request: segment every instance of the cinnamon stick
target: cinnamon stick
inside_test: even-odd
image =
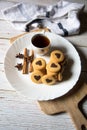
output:
[[[29,67],[28,71],[30,72],[34,71],[33,70],[32,62],[34,58],[34,51],[32,50],[30,50],[30,54],[28,55],[32,58],[31,59],[29,63]]]
[[[23,74],[27,74],[28,72],[28,63],[27,59],[28,55],[27,48],[24,48],[24,52],[23,65],[22,72]]]

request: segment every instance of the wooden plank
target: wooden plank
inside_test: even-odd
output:
[[[25,98],[17,93],[13,91],[0,91],[0,130],[6,129],[7,130],[11,129],[12,130],[18,129],[21,130],[26,130],[30,129],[33,130],[37,129],[44,130],[42,129],[48,130],[50,127],[50,130],[67,130],[67,128],[71,130],[75,130],[74,125],[71,120],[70,116],[67,114],[61,114],[54,116],[49,116],[44,114],[38,109],[36,101],[30,100],[26,98]],[[86,112],[87,109],[87,101],[83,105]]]
[[[77,50],[80,56],[82,68],[82,71],[87,71],[87,47],[77,47]]]
[[[0,130],[33,130],[37,129],[42,130],[50,130],[67,130],[67,127],[70,130],[75,130],[74,125],[71,120],[70,116],[67,114],[62,114],[54,116],[49,116],[44,114],[38,109],[36,101],[30,100],[23,97],[17,93],[16,92],[8,91],[0,91]]]
[[[0,20],[0,39],[8,39],[12,37],[16,36],[23,33],[22,31],[17,30],[8,22],[4,20]]]
[[[67,114],[62,114],[54,116],[49,116],[44,114],[38,109],[36,101],[31,101],[33,100],[26,99],[21,95],[20,95],[10,88],[10,86],[5,76],[3,67],[4,57],[6,52],[9,47],[8,46],[9,42],[7,43],[8,40],[6,40],[4,41],[3,39],[8,39],[15,36],[20,34],[23,33],[13,29],[5,20],[3,25],[3,22],[0,22],[0,36],[2,39],[0,39],[1,42],[2,40],[0,47],[0,56],[1,60],[0,65],[0,89],[1,87],[0,94],[0,130],[33,130],[37,129],[42,130],[59,130],[75,130],[74,125],[71,120],[71,117]],[[77,44],[77,46],[87,46],[87,42],[86,44],[87,39],[86,32],[85,35],[80,35],[82,36],[79,43],[78,38],[80,38],[81,37],[75,37],[77,38],[72,40],[73,43]],[[87,101],[83,104],[83,108],[87,114]],[[85,47],[81,53],[85,52],[85,56],[87,51]],[[87,77],[87,73],[86,76],[84,71],[83,75],[85,79]],[[81,0],[79,1],[86,2],[87,4],[87,1],[85,0]],[[21,1],[19,0],[15,0],[19,2]],[[82,54],[83,55],[82,57],[84,58],[84,55]],[[40,1],[41,3],[44,1]],[[33,1],[34,2],[38,0]],[[45,1],[49,2],[47,0]],[[77,2],[75,0],[73,1]],[[78,1],[80,0],[76,0]],[[83,41],[82,39],[83,37]],[[5,50],[2,50],[3,49]]]
[[[4,61],[4,60],[6,53],[10,46],[9,41],[9,40],[4,39],[0,39],[0,63],[2,63],[3,65]]]
[[[87,30],[86,32],[78,35],[70,36],[66,37],[66,39],[70,41],[73,45],[83,47],[87,47]],[[86,26],[87,26],[87,25],[86,24]]]
[[[7,79],[5,75],[4,67],[3,64],[0,63],[0,90],[14,90],[14,89],[10,84]]]

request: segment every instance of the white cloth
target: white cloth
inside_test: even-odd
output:
[[[59,2],[55,5],[49,5],[45,6],[37,5],[32,5],[24,3],[19,3],[11,7],[7,8],[3,10],[2,11],[3,17],[4,15],[5,20],[9,21],[16,29],[24,31],[29,30],[25,28],[27,27],[26,25],[37,18],[44,20],[44,26],[48,27],[51,31],[57,34],[64,35],[71,35],[78,34],[80,30],[80,21],[78,17],[79,12],[84,8],[84,4],[78,3],[73,3],[65,1],[63,1],[62,6],[61,6]],[[36,27],[35,24],[34,26]]]

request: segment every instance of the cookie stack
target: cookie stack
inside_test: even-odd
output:
[[[65,57],[62,51],[58,50],[53,50],[55,51],[51,52],[50,59],[48,63],[46,65],[46,61],[42,58],[37,58],[34,60],[32,66],[33,64],[33,69],[34,69],[33,73],[31,75],[31,80],[36,83],[43,83],[48,85],[52,85],[58,82],[58,81],[62,81],[63,77],[62,74],[64,69],[65,61]]]
[[[42,58],[38,58],[34,59],[34,60],[32,64],[33,66],[33,71],[31,75],[31,80],[36,83],[42,83],[42,76],[46,74],[46,61]]]

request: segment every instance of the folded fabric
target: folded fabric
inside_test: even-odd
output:
[[[80,30],[80,21],[78,17],[79,12],[84,9],[84,4],[78,3],[73,3],[65,1],[63,1],[61,6],[60,2],[54,5],[31,5],[27,3],[19,3],[9,8],[7,8],[3,10],[2,11],[3,17],[4,15],[5,20],[9,21],[16,29],[23,31],[29,31],[33,28],[36,28],[38,26],[44,26],[48,28],[53,32],[57,34],[65,36],[70,35],[78,34]]]

